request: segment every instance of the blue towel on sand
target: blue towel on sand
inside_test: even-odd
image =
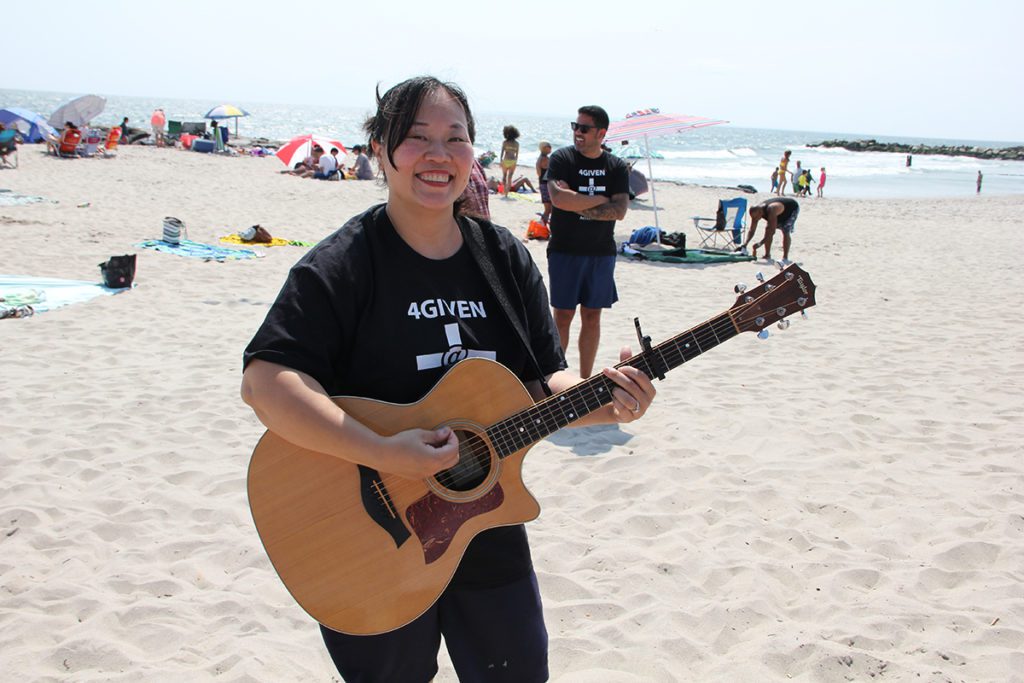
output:
[[[231,260],[240,260],[263,257],[265,255],[248,249],[232,249],[183,239],[178,246],[159,240],[148,240],[135,245],[142,248],[154,249],[158,251],[186,257],[200,258],[204,260],[212,260],[220,262]]]
[[[13,206],[44,202],[44,198],[39,196],[23,195],[7,189],[0,189],[0,206]]]
[[[86,301],[100,295],[111,295],[126,291],[128,289],[111,289],[93,282],[26,276],[0,274],[0,299],[9,297],[13,301],[31,301],[31,305],[35,312],[39,313],[63,306]]]

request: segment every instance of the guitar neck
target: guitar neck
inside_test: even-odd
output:
[[[602,374],[598,374],[564,391],[547,398],[522,411],[496,423],[487,429],[487,435],[501,459],[537,442],[612,402],[612,391],[617,385]],[[635,367],[652,378],[662,375],[737,335],[739,331],[729,314],[725,313],[693,328],[621,363],[615,367]]]

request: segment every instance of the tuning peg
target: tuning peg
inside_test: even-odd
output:
[[[757,272],[755,276],[757,280],[758,281],[763,283],[765,280],[763,273],[759,272]]]
[[[806,311],[801,311],[801,317],[806,320],[809,317]]]
[[[762,340],[768,339],[769,335],[769,331],[766,329],[762,329],[757,335],[758,338]]]
[[[781,271],[785,269],[785,268],[784,264],[780,261],[776,261],[775,264],[777,268]]]
[[[747,289],[747,285],[744,283],[737,283],[734,287],[735,293],[740,294],[744,293]]]
[[[784,319],[779,321],[777,325],[778,329],[783,330],[788,329],[791,323],[788,319]]]

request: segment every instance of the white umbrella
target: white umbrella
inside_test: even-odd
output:
[[[84,95],[63,104],[51,114],[48,120],[49,125],[58,130],[63,128],[66,122],[70,121],[77,126],[81,127],[87,124],[104,110],[106,102],[105,98],[95,95]]]

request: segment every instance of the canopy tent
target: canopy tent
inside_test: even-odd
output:
[[[106,102],[105,98],[95,95],[84,95],[64,103],[51,114],[48,120],[49,125],[56,129],[60,129],[69,121],[81,128],[86,125],[104,110]]]
[[[0,109],[0,122],[8,127],[13,126],[17,128],[25,142],[36,142],[45,141],[49,135],[57,135],[56,131],[37,112],[17,107]]]

